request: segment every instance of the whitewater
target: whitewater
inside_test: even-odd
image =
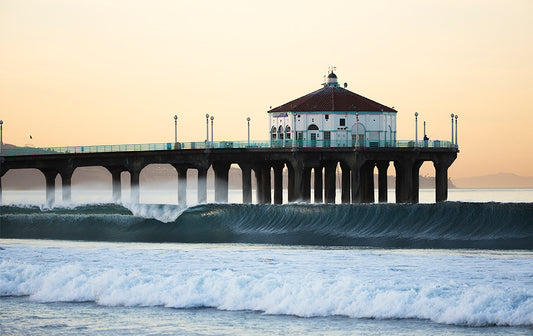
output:
[[[161,335],[429,335],[533,335],[533,204],[527,198],[517,202],[486,202],[458,201],[435,204],[314,205],[306,204],[266,205],[214,204],[197,205],[184,208],[170,204],[70,204],[48,209],[41,205],[13,203],[0,206],[0,334],[118,335],[156,334]]]

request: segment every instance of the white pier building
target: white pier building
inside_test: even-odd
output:
[[[307,145],[328,147],[349,146],[374,146],[385,147],[396,141],[396,110],[350,91],[346,89],[346,83],[341,88],[336,74],[331,69],[322,88],[277,107],[268,111],[270,118],[270,138],[274,144],[285,146]]]

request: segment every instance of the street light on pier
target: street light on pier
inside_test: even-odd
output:
[[[250,145],[250,122],[251,118],[250,117],[246,117],[248,118],[245,120],[247,120],[248,132],[248,148]]]
[[[419,146],[418,145],[417,124],[417,122],[418,112],[415,112],[415,147]]]
[[[453,146],[454,143],[454,115],[452,112],[451,117],[451,142]]]
[[[213,140],[214,142],[213,135],[213,130],[214,116],[212,116],[210,117],[211,123],[211,146],[213,146]]]
[[[3,120],[0,120],[0,152],[4,151],[3,150],[3,139],[2,130],[3,124]]]
[[[208,147],[209,143],[209,114],[206,114],[206,147]]]
[[[457,122],[458,116],[456,113],[455,118],[455,146],[458,146],[457,137],[457,132],[458,134],[457,127]]]
[[[358,141],[359,139],[358,130],[359,114],[357,110],[356,112],[356,141],[355,146],[358,147],[359,145]]]
[[[426,130],[426,122],[425,120],[423,124],[424,126],[424,146],[427,147],[429,138],[427,137]]]
[[[177,124],[178,116],[176,115],[174,115],[175,127],[175,143],[177,143]]]

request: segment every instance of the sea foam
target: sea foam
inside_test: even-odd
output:
[[[530,253],[500,254],[425,252],[421,251],[349,250],[270,249],[233,247],[227,248],[203,248],[187,245],[156,248],[116,245],[97,245],[86,248],[26,246],[4,245],[0,265],[0,293],[4,296],[28,295],[31,300],[46,302],[66,302],[89,301],[108,306],[162,306],[174,308],[212,307],[223,310],[252,310],[266,313],[307,317],[340,315],[355,318],[398,319],[410,318],[431,320],[440,323],[474,326],[498,325],[533,326],[533,292]]]

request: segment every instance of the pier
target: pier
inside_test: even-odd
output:
[[[103,166],[111,173],[113,201],[121,201],[121,172],[129,172],[131,180],[131,202],[139,202],[139,177],[142,170],[150,164],[170,164],[176,169],[178,177],[178,202],[182,205],[187,205],[187,171],[192,168],[198,172],[198,203],[207,202],[207,171],[212,168],[215,175],[215,202],[228,202],[228,175],[231,164],[237,164],[242,173],[242,197],[244,203],[252,203],[252,170],[256,180],[256,198],[259,203],[282,204],[284,168],[286,171],[288,202],[311,202],[311,185],[314,185],[314,203],[374,203],[374,168],[378,169],[378,202],[387,202],[387,172],[394,168],[396,175],[396,203],[417,203],[419,192],[419,169],[424,162],[432,162],[435,168],[435,202],[447,201],[448,187],[448,169],[457,157],[458,149],[456,144],[446,141],[385,141],[356,143],[341,141],[298,140],[292,141],[241,142],[237,141],[172,143],[125,145],[3,149],[0,153],[0,203],[1,199],[1,177],[11,169],[35,168],[43,173],[46,183],[46,204],[51,207],[55,201],[56,176],[61,176],[63,202],[71,201],[71,178],[75,170],[80,167]],[[336,200],[336,178],[339,167],[341,176],[341,198]]]

